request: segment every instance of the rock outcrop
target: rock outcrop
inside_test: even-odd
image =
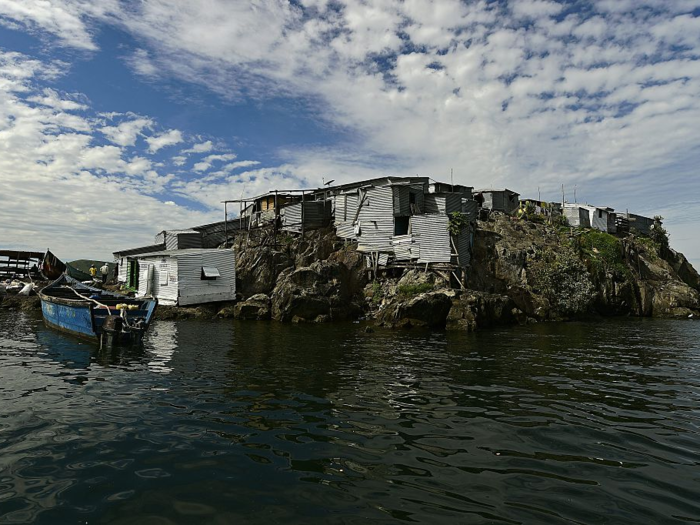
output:
[[[683,255],[643,237],[610,235],[592,230],[577,230],[492,214],[488,221],[478,221],[466,290],[453,290],[442,275],[422,270],[388,271],[369,283],[363,256],[351,245],[339,240],[331,228],[306,233],[303,237],[263,230],[255,231],[248,240],[241,236],[236,245],[238,256],[238,289],[242,295],[242,301],[221,311],[219,316],[243,319],[271,319],[284,322],[323,322],[364,317],[386,327],[420,327],[471,330],[505,324],[572,319],[593,315],[611,316],[622,315],[668,317],[700,316],[700,277]]]

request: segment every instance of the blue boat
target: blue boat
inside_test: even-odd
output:
[[[64,274],[39,292],[45,325],[55,329],[85,339],[107,345],[127,343],[134,343],[138,344],[151,322],[157,305],[157,300],[149,298],[133,298],[87,285]]]

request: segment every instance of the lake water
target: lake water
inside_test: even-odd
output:
[[[0,310],[0,523],[122,523],[127,524],[340,523],[615,523],[684,523],[700,521],[700,322],[622,319],[597,323],[541,324],[472,334],[380,331],[368,334],[357,324],[309,325],[216,321],[156,321],[142,349],[102,350],[46,329],[36,315]]]

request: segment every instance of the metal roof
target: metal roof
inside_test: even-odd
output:
[[[226,249],[212,248],[188,248],[190,249],[168,250],[164,250],[146,253],[137,254],[141,257],[152,257],[178,255],[184,255],[202,253],[209,253],[222,252]]]
[[[136,255],[138,254],[151,252],[164,249],[165,247],[165,243],[158,244],[145,246],[127,249],[113,252],[113,255],[115,258],[123,256]]]

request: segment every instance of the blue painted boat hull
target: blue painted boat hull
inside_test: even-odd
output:
[[[148,327],[156,309],[157,303],[156,299],[131,298],[113,292],[109,292],[84,284],[64,275],[38,293],[41,300],[43,317],[46,325],[54,329],[98,343],[104,335],[109,336],[108,341],[112,343],[121,343],[138,342]],[[103,329],[106,320],[109,318],[123,320],[132,326],[128,329],[115,331],[112,327]],[[120,302],[137,308],[122,312],[115,307]],[[91,301],[86,298],[90,294],[99,294],[99,301]],[[77,290],[82,296],[72,293],[71,289]]]

